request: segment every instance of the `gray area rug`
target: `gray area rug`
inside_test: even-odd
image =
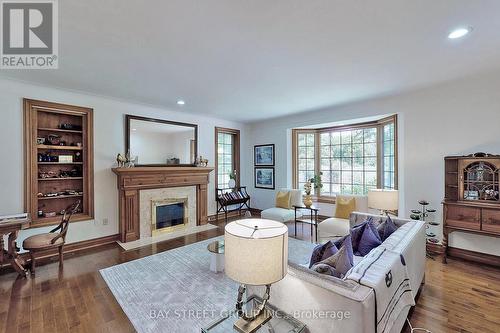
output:
[[[149,332],[201,332],[201,328],[218,319],[222,313],[232,310],[235,306],[238,284],[226,277],[224,273],[214,273],[209,270],[210,260],[210,254],[207,249],[207,245],[215,240],[224,238],[221,236],[136,260],[104,269],[100,272],[118,302],[138,333]],[[297,263],[307,263],[309,259],[314,244],[289,238],[289,261]]]

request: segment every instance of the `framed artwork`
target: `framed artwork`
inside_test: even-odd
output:
[[[266,144],[264,145],[255,145],[254,148],[254,165],[257,166],[274,166],[275,164],[275,145],[273,144]]]
[[[255,167],[255,188],[268,189],[274,190],[275,188],[275,182],[274,167]]]

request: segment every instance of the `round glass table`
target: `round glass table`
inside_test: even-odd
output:
[[[215,241],[210,243],[207,247],[207,248],[211,255],[210,270],[215,273],[224,271],[224,241]]]

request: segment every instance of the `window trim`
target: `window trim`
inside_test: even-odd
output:
[[[220,127],[215,127],[215,171],[215,190],[217,198],[218,178],[218,133],[224,133],[233,135],[234,140],[233,143],[233,153],[232,151],[234,169],[237,171],[236,178],[236,186],[240,186],[240,130],[236,129]]]
[[[298,134],[311,133],[315,133],[315,174],[319,174],[321,166],[319,162],[320,146],[320,134],[325,132],[349,130],[377,127],[377,188],[381,188],[383,184],[383,127],[390,123],[394,123],[394,189],[398,189],[398,129],[397,114],[374,121],[366,122],[341,126],[324,127],[301,129],[292,129],[292,183],[294,188],[298,188]],[[330,203],[335,203],[335,196],[323,195],[313,195],[317,202]]]

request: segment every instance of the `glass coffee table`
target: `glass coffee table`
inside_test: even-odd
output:
[[[268,304],[267,304],[265,308],[273,314],[272,319],[259,328],[256,332],[269,333],[301,333],[305,331],[306,325],[289,315]],[[224,333],[239,332],[233,328],[234,323],[239,319],[235,310],[225,312],[221,313],[221,317],[207,326],[201,329],[201,333]],[[252,308],[256,308],[262,303],[262,299],[256,296],[252,296],[247,300],[246,304]]]

